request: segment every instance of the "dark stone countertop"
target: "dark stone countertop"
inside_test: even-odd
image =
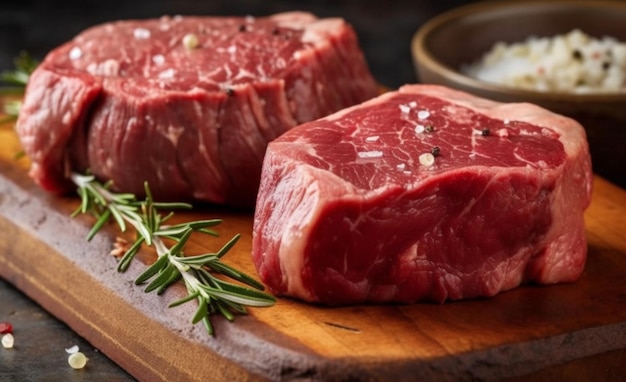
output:
[[[8,349],[0,347],[0,381],[64,381],[68,382],[95,381],[120,382],[135,380],[95,348],[65,325],[57,320],[15,288],[0,277],[0,322],[8,322],[12,324],[15,338],[14,348]],[[84,369],[74,370],[68,364],[68,354],[65,349],[72,348],[75,344],[90,359]]]

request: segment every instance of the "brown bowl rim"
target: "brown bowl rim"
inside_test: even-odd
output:
[[[455,20],[481,12],[499,10],[505,8],[529,6],[553,7],[557,5],[568,6],[579,6],[600,9],[607,7],[620,8],[626,8],[626,2],[606,0],[589,1],[571,0],[513,0],[511,1],[485,1],[459,7],[433,17],[423,24],[414,35],[411,42],[411,47],[414,59],[420,64],[448,79],[461,85],[468,89],[498,93],[513,97],[522,97],[548,101],[570,101],[584,103],[624,102],[626,98],[626,93],[581,93],[559,92],[544,92],[524,89],[520,89],[479,80],[461,73],[458,69],[451,68],[440,61],[425,48],[424,43],[428,35],[433,31]]]

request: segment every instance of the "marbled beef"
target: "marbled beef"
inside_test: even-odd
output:
[[[529,104],[500,104],[442,87],[411,85],[322,119],[299,126],[270,143],[264,162],[253,232],[253,258],[262,280],[276,293],[327,304],[434,301],[490,296],[528,282],[547,284],[577,280],[584,267],[587,251],[583,213],[590,201],[592,174],[585,132],[577,122]]]
[[[368,69],[352,28],[340,18],[318,19],[309,13],[291,12],[261,18],[245,17],[165,17],[158,19],[113,22],[91,28],[51,52],[31,76],[18,123],[18,132],[25,151],[32,161],[31,176],[45,189],[61,194],[73,188],[68,179],[69,171],[90,171],[103,180],[112,180],[115,189],[142,194],[144,181],[148,181],[155,196],[160,199],[199,199],[212,202],[251,206],[256,196],[262,160],[267,143],[295,125],[318,118],[377,95],[377,86]]]

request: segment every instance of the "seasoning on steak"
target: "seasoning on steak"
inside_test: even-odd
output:
[[[528,282],[548,284],[577,280],[584,267],[587,252],[583,212],[590,202],[592,174],[585,132],[577,122],[529,104],[500,104],[439,86],[410,85],[322,119],[296,127],[269,144],[264,162],[253,232],[253,258],[261,278],[275,293],[326,304],[434,301],[490,296]]]
[[[254,204],[264,152],[268,142],[294,126],[329,114],[377,95],[377,86],[368,69],[353,29],[340,18],[318,19],[309,13],[289,12],[262,18],[244,17],[165,17],[158,19],[113,22],[91,28],[51,52],[31,76],[18,123],[18,132],[25,151],[32,161],[31,175],[44,189],[61,194],[73,188],[68,177],[70,170],[89,171],[104,180],[112,180],[115,189],[142,194],[144,181],[148,181],[154,196],[161,199],[199,199],[211,202],[250,206]]]

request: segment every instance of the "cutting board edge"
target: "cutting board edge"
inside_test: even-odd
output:
[[[341,366],[345,371],[353,376],[374,375],[382,375],[388,377],[401,373],[421,373],[426,372],[421,367],[433,370],[432,364],[433,360],[417,360],[413,359],[389,360],[384,364],[377,363],[373,360],[366,360],[359,358],[337,358],[329,360],[318,354],[311,353],[303,354],[296,350],[291,352],[292,360],[277,360],[267,357],[260,361],[244,363],[246,368],[244,374],[237,374],[236,377],[244,377],[248,379],[277,379],[281,377],[301,377],[324,376],[329,377],[336,376],[335,368]],[[0,199],[0,206],[14,202],[19,208],[12,211],[4,210],[1,214],[6,228],[11,225],[26,237],[42,240],[37,234],[39,228],[43,225],[51,224],[37,216],[36,210],[42,206],[36,203],[47,204],[51,199],[33,185],[25,183],[20,174],[19,179],[5,178],[4,185],[0,184],[2,195]],[[68,322],[67,312],[58,311],[62,308],[47,305],[45,301],[41,301],[42,295],[48,286],[42,287],[29,280],[28,272],[18,272],[14,270],[12,275],[2,273],[3,277],[40,303],[63,321]],[[108,355],[112,354],[111,358],[125,368],[132,374],[140,378],[153,374],[143,366],[124,361],[121,357],[115,356],[114,351],[103,351]],[[218,322],[218,330],[226,332],[224,337],[236,338],[237,335],[246,330],[245,325],[241,326],[237,324],[231,325],[225,322]],[[91,324],[85,327],[70,323],[70,326],[96,345],[94,330],[98,330],[98,324]],[[224,376],[232,377],[235,370],[243,370],[239,365],[232,368],[230,364],[223,369]],[[454,356],[452,363],[468,364],[467,353]],[[511,353],[510,346],[500,346],[492,349],[485,349],[487,355],[490,351],[497,352],[502,351]],[[254,347],[263,342],[263,336],[257,336],[253,340],[251,352],[255,352],[260,349]],[[517,371],[513,374],[526,373],[538,371],[536,362],[523,371]],[[47,237],[44,244],[48,248],[57,248],[53,238]],[[7,200],[7,190],[19,193],[19,198],[12,200]],[[466,368],[457,369],[457,376],[461,376],[470,370]],[[29,252],[27,248],[12,247],[13,251]],[[63,215],[69,222],[69,216],[62,214],[58,209],[53,211],[59,216]],[[254,317],[243,317],[243,322],[251,323]],[[20,208],[22,213],[26,209],[34,214],[19,215]],[[110,245],[111,238],[103,239],[103,245]],[[613,345],[626,347],[623,337],[621,342]],[[185,375],[191,379],[200,379],[198,375]],[[66,254],[59,251],[56,255],[66,259]],[[220,359],[224,358],[227,353],[221,349]],[[569,357],[569,361],[578,359],[572,353]],[[83,237],[87,228],[82,226],[83,232],[78,237]],[[598,328],[601,330],[612,329],[613,326]],[[269,370],[272,366],[278,366],[278,370]],[[304,366],[298,365],[298,361],[305,361]],[[159,354],[155,354],[156,359],[162,359]],[[269,359],[273,362],[262,364]],[[5,229],[1,233],[12,232]],[[493,373],[493,369],[487,369],[488,372]],[[0,269],[9,269],[8,265]],[[555,340],[557,344],[564,340]],[[567,356],[562,362],[568,362]],[[6,261],[1,256],[0,261]],[[439,371],[447,373],[444,369]],[[35,200],[28,201],[31,197]],[[104,334],[104,329],[100,328]],[[425,363],[420,361],[429,361]]]

